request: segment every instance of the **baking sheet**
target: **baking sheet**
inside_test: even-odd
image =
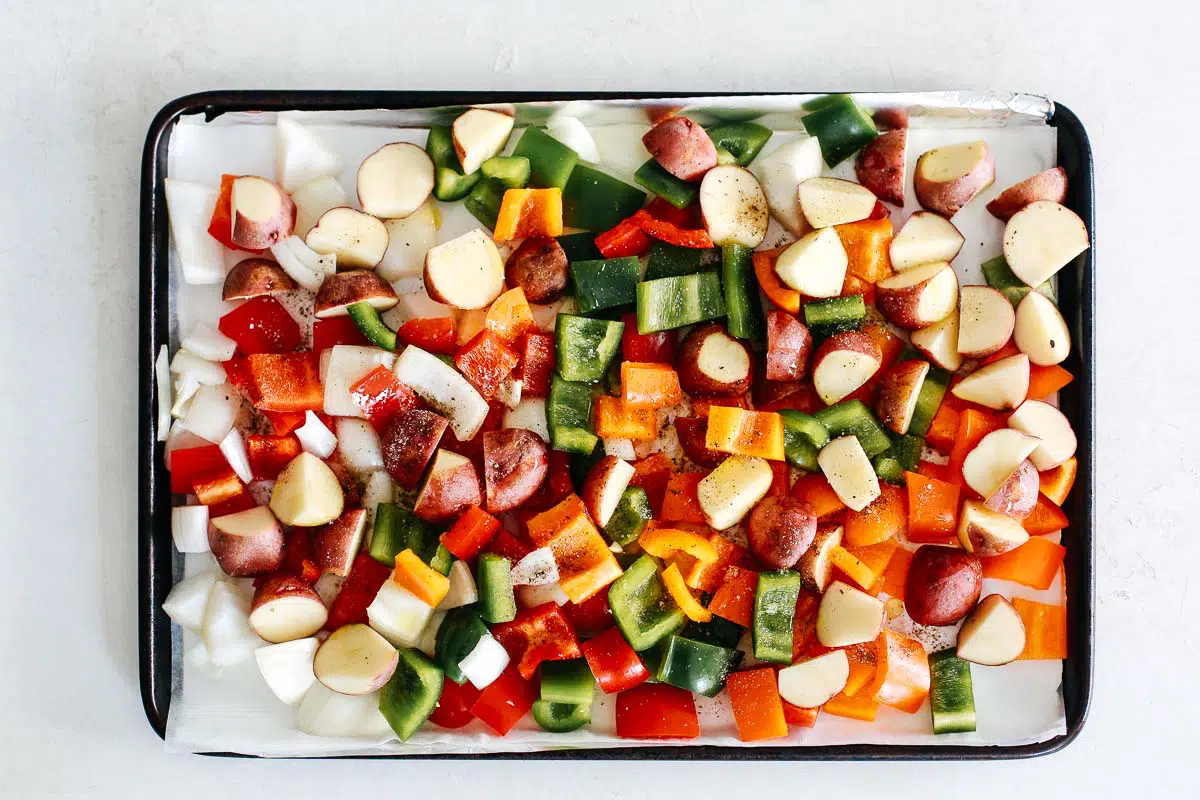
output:
[[[506,738],[495,737],[479,721],[456,731],[422,730],[406,743],[396,742],[378,714],[362,719],[362,737],[340,740],[313,737],[293,729],[295,710],[283,705],[268,691],[252,659],[219,672],[185,655],[195,645],[194,635],[174,630],[174,682],[166,740],[168,749],[189,752],[225,751],[267,756],[516,752],[568,747],[630,747],[638,743],[612,737],[613,699],[597,692],[591,729],[568,734],[543,733],[528,715]],[[995,668],[972,667],[979,729],[975,733],[932,736],[927,706],[911,716],[883,706],[874,725],[822,714],[815,729],[793,728],[788,738],[745,744],[737,739],[726,696],[698,699],[702,737],[679,745],[765,746],[863,744],[1017,745],[1043,741],[1066,732],[1061,661],[1032,661]],[[891,217],[898,228],[917,206],[911,192],[914,156],[935,146],[983,138],[996,154],[996,183],[953,219],[967,241],[954,265],[963,283],[983,283],[979,264],[998,253],[1003,224],[986,213],[985,203],[1008,186],[1056,163],[1056,133],[1044,123],[1050,104],[1030,95],[981,95],[977,93],[934,93],[925,95],[858,95],[866,104],[878,107],[906,104],[914,109],[910,133],[906,205]],[[227,114],[207,123],[200,117],[184,117],[171,135],[167,177],[216,185],[222,173],[275,175],[274,114]],[[447,117],[448,111],[313,112],[299,116],[337,147],[343,158],[342,186],[352,191],[359,162],[380,146],[397,140],[424,144],[425,132],[416,126]],[[641,107],[653,101],[574,102],[567,111],[585,119],[597,140],[601,167],[626,181],[648,156],[639,140],[647,126]],[[776,131],[763,154],[803,134],[796,111],[804,96],[674,99],[667,104],[689,108],[689,114],[744,118],[758,109]],[[184,285],[172,250],[170,280],[172,348],[196,320],[210,321],[233,307],[220,301],[220,288]],[[985,581],[984,591],[1057,603],[1062,599],[1061,577],[1044,593],[1003,582]],[[442,242],[478,225],[459,203],[443,205]],[[536,123],[568,104],[537,103],[520,106],[517,120]],[[186,572],[215,568],[210,556],[188,556]],[[773,247],[789,238],[773,221],[762,248]],[[952,642],[953,631],[925,631],[932,648],[938,639]],[[852,162],[826,173],[852,178]],[[902,629],[912,624],[903,617],[892,624]],[[229,264],[241,258],[228,252]],[[673,746],[668,741],[643,746]]]

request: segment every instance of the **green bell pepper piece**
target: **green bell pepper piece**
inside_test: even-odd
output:
[[[755,658],[773,663],[788,664],[792,663],[793,626],[796,605],[801,585],[801,575],[793,570],[779,570],[759,573],[756,589],[753,620],[753,638]]]
[[[650,281],[662,278],[694,274],[701,270],[706,254],[714,251],[704,249],[680,247],[656,240],[652,244],[650,255],[645,274],[644,280]]]
[[[485,553],[479,556],[477,567],[477,586],[479,598],[479,615],[484,621],[492,624],[512,621],[516,615],[516,602],[511,577],[511,562],[502,556],[491,553]]]
[[[541,666],[540,696],[542,700],[555,703],[570,704],[585,704],[590,706],[594,695],[595,680],[586,660],[580,658],[563,661],[545,661]]]
[[[565,225],[582,229],[604,231],[611,228],[640,209],[645,201],[645,193],[591,167],[579,163],[572,172],[563,190],[563,220]]]
[[[858,329],[866,318],[866,307],[862,295],[849,295],[849,296],[829,298],[804,304],[805,323],[814,337],[820,339],[827,338],[835,333]]]
[[[726,312],[720,277],[716,272],[708,271],[694,274],[644,281],[637,286],[637,310],[638,332],[644,334],[679,328],[724,316]]]
[[[576,152],[538,128],[526,127],[512,155],[527,158],[530,163],[530,176],[528,185],[540,188],[562,188],[566,187],[578,160]]]
[[[397,341],[397,334],[384,323],[378,310],[371,306],[369,302],[363,301],[350,305],[347,309],[348,314],[363,335],[371,344],[392,352],[396,351]]]
[[[464,203],[467,210],[482,224],[489,229],[494,229],[502,202],[503,196],[507,189],[501,181],[489,178],[484,178],[468,194]]]
[[[369,551],[372,558],[389,567],[394,566],[396,554],[410,548],[427,565],[434,557],[440,544],[438,528],[416,516],[413,512],[394,503],[380,503],[376,508]]]
[[[431,126],[428,135],[426,150],[435,166],[435,175],[434,196],[439,200],[447,202],[455,201],[466,197],[478,182],[481,176],[478,172],[464,176],[453,142],[452,132],[450,126]]]
[[[741,655],[739,651],[689,639],[678,635],[673,635],[669,639],[656,675],[658,681],[712,698],[722,690],[728,673],[739,663]]]
[[[583,455],[591,454],[596,448],[599,440],[592,430],[591,414],[592,387],[585,383],[569,381],[557,375],[553,375],[547,402],[547,420],[553,449]]]
[[[595,311],[634,303],[636,299],[636,288],[640,278],[640,262],[637,256],[573,262],[569,267],[574,282],[576,299],[580,312],[585,314]]]
[[[872,460],[872,464],[879,479],[892,484],[899,485],[904,485],[904,469],[891,448],[878,455]]]
[[[733,243],[722,246],[722,281],[727,312],[727,328],[730,334],[736,338],[754,341],[766,341],[766,324],[759,293],[759,288],[752,261],[752,249],[739,244]]]
[[[920,437],[926,436],[949,388],[950,374],[941,368],[931,365],[929,370],[918,392],[918,399],[908,429],[909,434]]]
[[[819,470],[817,459],[818,451],[829,442],[829,432],[821,422],[811,415],[795,410],[784,410],[779,412],[783,420],[785,453],[788,462],[794,466],[812,472]]]
[[[982,263],[981,267],[986,284],[1000,291],[1015,307],[1031,289],[1027,284],[1014,274],[1002,254]],[[1057,302],[1056,293],[1054,288],[1050,281],[1046,281],[1037,287],[1036,291],[1040,292],[1052,301]]]
[[[473,604],[449,610],[436,634],[434,654],[434,658],[449,679],[460,685],[464,684],[467,679],[461,669],[460,664],[475,648],[481,639],[489,633],[480,616],[478,607]]]
[[[574,315],[559,313],[556,322],[556,338],[557,372],[565,379],[571,381],[594,383],[604,378],[606,370],[620,347],[624,324],[618,321],[595,319]]]
[[[631,565],[610,587],[608,597],[617,625],[633,649],[637,651],[647,650],[673,633],[681,627],[686,618],[667,591],[659,578],[657,565],[653,559],[644,555]]]
[[[724,151],[730,154],[735,164],[744,167],[748,166],[760,152],[772,135],[772,131],[764,126],[751,122],[733,122],[719,124],[707,129],[710,138],[719,151]]]
[[[430,567],[442,574],[448,576],[453,562],[453,554],[439,541],[437,548],[429,563]]]
[[[415,648],[400,651],[396,669],[386,685],[379,692],[379,710],[401,741],[405,741],[414,734],[433,712],[443,688],[443,672],[429,659]]]
[[[878,131],[869,113],[864,109],[849,95],[829,95],[808,105],[812,110],[801,119],[807,132],[818,139],[824,160],[829,167],[835,167],[879,135]]]
[[[604,257],[595,245],[595,233],[585,231],[556,237],[565,254],[569,263],[601,259]]]
[[[634,541],[639,537],[652,516],[647,494],[643,488],[631,486],[625,489],[608,523],[604,528],[605,533],[611,542],[622,546]]]
[[[858,399],[841,402],[815,412],[814,417],[826,427],[832,439],[847,435],[855,435],[867,456],[871,458],[887,450],[891,445],[891,439],[864,403]]]
[[[699,195],[699,184],[684,181],[673,175],[652,158],[643,164],[634,174],[635,182],[653,194],[680,210],[696,203]]]
[[[485,178],[499,181],[507,189],[515,189],[524,188],[528,183],[531,172],[530,162],[528,158],[517,156],[497,156],[484,161],[481,166],[480,170]]]
[[[706,643],[723,648],[736,649],[737,645],[741,638],[744,629],[738,624],[713,614],[712,620],[703,623],[695,622],[689,622],[683,630],[681,635],[693,641]]]
[[[564,733],[578,729],[591,722],[591,703],[572,704],[555,702],[539,699],[533,703],[532,711],[534,719],[543,730],[554,733]]]
[[[582,487],[584,482],[594,466],[606,455],[603,445],[598,441],[590,453],[572,453],[568,459],[568,467],[573,486],[577,493],[582,493]]]

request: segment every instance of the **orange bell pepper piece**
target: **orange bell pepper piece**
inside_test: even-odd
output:
[[[538,328],[523,289],[517,287],[500,294],[486,312],[485,327],[507,343],[514,343],[524,334],[537,332]]]
[[[501,523],[497,518],[476,506],[470,506],[456,521],[451,528],[440,536],[441,543],[456,557],[463,560],[469,560],[482,551],[501,529]]]
[[[730,541],[717,532],[712,532],[707,539],[717,553],[716,561],[706,563],[694,558],[683,572],[686,584],[691,588],[706,592],[713,592],[718,588],[729,566],[748,563],[749,553],[744,548]]]
[[[873,284],[893,274],[889,253],[894,230],[889,218],[870,219],[833,226],[846,252],[848,261],[847,274],[858,278],[868,284]]]
[[[926,443],[942,453],[949,454],[953,448],[959,423],[959,412],[949,404],[943,402],[934,417],[926,436]]]
[[[793,664],[815,641],[815,629],[820,597],[817,593],[802,590],[798,596],[793,619],[793,637],[792,654]]]
[[[526,524],[531,539],[537,547],[551,547],[560,573],[560,586],[573,603],[582,603],[620,576],[622,571],[608,545],[590,519],[580,498],[576,495],[570,495],[553,507],[529,519]]]
[[[630,485],[642,488],[646,491],[652,512],[656,518],[660,514],[664,496],[668,482],[674,471],[674,463],[659,451],[632,463],[636,472],[630,481]]]
[[[822,474],[813,474],[800,477],[793,486],[790,493],[792,497],[806,501],[811,505],[819,520],[823,520],[843,511],[846,507]]]
[[[677,564],[670,564],[661,574],[664,585],[678,606],[690,620],[701,623],[710,621],[713,615],[695,597],[684,581]]]
[[[806,728],[810,728],[814,727],[820,711],[820,707],[812,708],[806,708],[795,706],[782,700],[784,717],[788,724]]]
[[[913,556],[913,552],[903,548],[897,547],[890,559],[877,586],[877,594],[883,593],[893,598],[903,599],[905,586],[909,569]]]
[[[657,438],[657,424],[654,410],[650,408],[632,408],[627,406],[622,399],[605,395],[596,398],[593,403],[595,431],[600,438],[621,438],[636,441],[652,441]]]
[[[849,509],[844,520],[844,531],[845,541],[848,546],[861,547],[877,544],[907,533],[908,520],[907,496],[904,489],[894,485],[880,482],[881,495],[859,513]]]
[[[896,539],[889,539],[879,543],[863,547],[856,547],[844,544],[846,551],[854,557],[874,577],[870,587],[863,589],[868,593],[877,595],[880,591],[881,579],[885,573],[899,545]]]
[[[1013,598],[1012,603],[1024,623],[1026,635],[1026,645],[1017,660],[1064,659],[1068,656],[1068,640],[1066,606],[1055,606],[1040,603],[1021,598]]]
[[[1068,520],[1065,514],[1057,504],[1040,492],[1034,508],[1026,519],[1022,521],[1022,525],[1031,536],[1038,536],[1062,530],[1068,526]]]
[[[961,470],[966,457],[987,434],[1004,427],[1003,423],[998,416],[969,407],[959,414],[959,423],[947,468],[953,482],[963,486]]]
[[[782,283],[775,271],[775,264],[779,255],[779,250],[761,251],[753,253],[752,259],[756,276],[760,287],[769,300],[781,309],[793,314],[799,313],[801,306],[801,294]]]
[[[213,506],[224,502],[243,493],[243,483],[231,467],[226,466],[198,477],[193,481],[191,489],[202,505]]]
[[[960,486],[911,472],[905,474],[908,497],[908,527],[907,536],[910,541],[924,543],[938,543],[951,541],[955,538],[960,494]]]
[[[883,647],[879,651],[880,659],[878,665],[877,686],[871,699],[910,714],[916,713],[923,705],[930,689],[930,674],[927,655],[923,645],[917,640],[891,630],[885,630],[881,635]]]
[[[706,473],[692,472],[673,475],[667,483],[660,516],[663,522],[680,522],[700,524],[706,524],[706,520],[700,507],[697,492],[699,482],[705,477]]]
[[[773,412],[750,411],[732,407],[713,406],[709,411],[705,444],[708,449],[739,455],[754,456],[781,462],[785,460],[783,423],[780,414]]]
[[[850,697],[843,692],[835,696],[825,703],[822,708],[825,712],[836,716],[868,722],[872,722],[875,720],[879,704],[868,698],[862,697]]]
[[[854,555],[841,546],[837,546],[830,552],[830,563],[838,569],[864,590],[869,591],[876,581],[878,576],[874,573]]]
[[[752,406],[749,392],[731,397],[701,398],[692,399],[691,408],[692,415],[697,418],[707,418],[712,407],[735,407],[749,410]]]
[[[494,238],[498,243],[514,239],[539,236],[554,237],[561,235],[563,230],[562,191],[556,188],[546,189],[508,189],[504,193],[494,230]]]
[[[1019,349],[1011,337],[1008,342],[998,351],[984,358],[980,362],[980,367],[1020,353]]]
[[[1043,399],[1060,390],[1073,381],[1074,377],[1070,372],[1058,365],[1042,366],[1030,364],[1030,375],[1027,399]]]
[[[788,736],[788,729],[781,700],[778,690],[775,670],[767,667],[729,674],[727,685],[739,739],[747,742]]]
[[[449,591],[449,578],[423,562],[411,549],[406,549],[395,556],[395,567],[392,578],[397,583],[429,606],[436,607]]]
[[[849,646],[845,649],[850,668],[847,683],[841,692],[849,697],[873,699],[874,694],[881,684],[886,657],[886,648],[882,633],[871,641]]]
[[[716,547],[707,539],[699,534],[684,530],[668,528],[655,528],[644,532],[637,540],[643,551],[657,558],[667,559],[676,553],[682,552],[704,563],[715,563],[719,557]]]
[[[752,623],[754,601],[758,577],[757,572],[731,565],[726,572],[725,580],[713,595],[708,610],[713,614],[745,627],[750,627]]]
[[[1042,590],[1049,588],[1062,565],[1066,549],[1060,545],[1041,537],[1032,537],[1019,547],[1006,553],[983,559],[983,577],[1011,581]]]
[[[1078,471],[1078,463],[1076,457],[1072,457],[1064,463],[1050,470],[1039,473],[1040,493],[1056,505],[1061,507],[1073,487]]]
[[[678,404],[684,399],[677,371],[667,364],[625,361],[621,366],[622,400],[627,408],[636,409],[671,407]]]

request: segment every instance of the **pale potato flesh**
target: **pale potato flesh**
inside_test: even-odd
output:
[[[460,236],[429,249],[426,255],[424,272],[426,287],[432,297],[456,308],[468,310],[485,308],[497,298],[504,288],[504,264],[493,240],[479,227]]]
[[[1065,320],[1055,303],[1038,291],[1030,291],[1020,302],[1015,313],[1014,340],[1019,350],[1028,356],[1031,363],[1041,366],[1060,364],[1069,355],[1071,346],[1071,335]]]
[[[1077,437],[1065,415],[1052,405],[1038,400],[1027,400],[1008,418],[1009,427],[1037,438],[1040,442],[1028,457],[1039,472],[1053,469],[1073,457],[1077,447]]]
[[[309,248],[320,254],[335,254],[339,267],[347,268],[358,267],[366,269],[374,268],[382,258],[388,246],[388,235],[386,227],[379,219],[352,208],[340,207],[329,210],[321,216],[316,225],[306,235],[305,242]]]
[[[961,367],[963,359],[957,348],[959,321],[958,312],[953,312],[939,322],[912,332],[910,340],[914,347],[931,359],[936,365],[948,371],[954,372]]]
[[[735,455],[726,459],[699,483],[697,493],[700,507],[709,525],[714,529],[723,530],[731,527],[742,520],[755,504],[764,497],[769,490],[773,479],[773,473],[769,464],[764,458]]]
[[[851,394],[863,385],[878,371],[880,364],[878,360],[867,354],[852,350],[838,350],[824,356],[815,366],[813,372],[813,385],[818,394],[827,405],[833,405]]]
[[[825,298],[837,296],[841,293],[848,265],[848,257],[840,238],[833,228],[824,228],[808,234],[786,248],[779,256],[775,265],[776,272],[782,282],[799,292],[810,297]]]
[[[799,185],[798,193],[801,209],[809,223],[815,228],[823,228],[867,219],[873,211],[877,200],[872,192],[859,184],[842,179],[817,177],[805,181]]]
[[[970,174],[987,156],[987,146],[982,140],[933,149],[922,156],[920,168],[924,178],[939,183],[946,183]]]
[[[729,165],[714,167],[707,172],[701,182],[699,200],[706,229],[717,246],[734,243],[753,248],[762,243],[769,221],[769,207],[762,187],[751,172],[741,167]]]
[[[350,695],[361,695],[373,692],[385,685],[396,669],[399,653],[384,637],[367,625],[351,624],[342,627],[332,633],[319,648],[314,658],[314,672],[318,680],[328,688],[341,694]]]
[[[1038,287],[1090,246],[1087,228],[1080,217],[1068,208],[1052,201],[1036,201],[1012,216],[1006,224],[1002,242],[1003,255],[1015,275],[1031,287]]]
[[[1012,305],[1005,296],[993,288],[984,286],[966,286],[961,289],[959,300],[959,333],[957,347],[959,353],[969,357],[982,357],[1001,350],[1012,336],[1016,315]]]
[[[823,447],[818,455],[818,464],[834,491],[845,505],[855,511],[861,511],[881,495],[878,478],[870,461],[857,438],[851,435],[834,439]]]
[[[995,361],[977,370],[964,378],[950,390],[958,398],[997,410],[1014,408],[1023,401],[1028,391],[1029,381],[1029,360],[1023,353]]]
[[[951,261],[960,251],[965,241],[964,237],[950,221],[939,215],[919,210],[910,217],[892,241],[889,254],[892,267],[898,271],[904,271],[927,263]]]
[[[394,143],[382,147],[362,161],[357,176],[357,190],[363,210],[369,214],[385,219],[406,218],[423,205],[431,194],[434,184],[434,165],[428,154],[422,149],[411,143]]]
[[[838,649],[780,670],[777,676],[779,694],[784,701],[801,708],[815,708],[822,705],[844,689],[849,677],[849,661],[845,650]]]
[[[468,175],[478,170],[483,162],[501,152],[514,126],[514,119],[512,115],[484,108],[471,108],[458,117],[451,126],[455,148],[461,163],[463,174]]]
[[[873,640],[882,630],[886,616],[884,602],[840,581],[833,581],[823,595],[818,610],[816,629],[818,640],[824,647],[843,647]]]
[[[991,497],[1020,466],[1039,444],[1039,439],[1012,429],[1001,429],[988,434],[967,454],[962,467],[963,476],[968,486],[984,498]]]
[[[985,597],[963,623],[958,635],[956,655],[963,660],[986,666],[999,666],[1014,661],[1024,649],[1026,641],[1026,631],[1020,615],[1008,600],[1000,595],[995,594]]]
[[[751,364],[749,355],[745,348],[734,339],[720,332],[705,337],[697,353],[696,368],[713,380],[723,383],[729,383],[744,380],[749,373]]]
[[[343,491],[335,474],[323,461],[309,453],[303,452],[291,461],[280,474],[272,491],[270,503],[270,509],[280,521],[287,525],[313,527],[331,522],[342,513],[344,501]]]

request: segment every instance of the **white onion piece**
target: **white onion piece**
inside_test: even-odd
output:
[[[171,509],[171,528],[174,545],[180,553],[201,553],[209,551],[208,530],[209,516],[208,507],[200,505],[178,506]]]
[[[243,438],[237,429],[233,427],[220,443],[220,449],[230,466],[242,481],[247,484],[252,483],[253,475],[248,458],[248,455]]]
[[[311,410],[305,412],[305,423],[294,432],[305,451],[321,459],[326,459],[333,453],[337,446],[338,441],[336,437]]]
[[[523,608],[528,609],[552,601],[560,607],[570,601],[558,583],[540,585],[527,585],[515,587],[515,594],[519,605]]]
[[[209,235],[208,229],[219,195],[217,189],[204,185],[170,179],[165,180],[165,192],[171,231],[185,283],[195,285],[209,285],[220,284],[225,278],[224,248],[215,238]]]
[[[270,248],[272,254],[281,268],[294,280],[301,286],[311,291],[317,291],[323,282],[325,277],[324,273],[316,271],[304,264],[296,254],[291,243],[293,239],[302,246],[306,246],[299,237],[293,236],[278,242]]]
[[[522,428],[532,431],[548,443],[550,439],[546,411],[546,398],[525,398],[516,407],[505,412],[502,424],[504,428]]]
[[[306,692],[296,711],[296,726],[301,732],[315,736],[328,737],[355,737],[381,741],[395,737],[386,719],[379,710],[379,692],[353,696],[335,693],[317,680]]]
[[[172,588],[162,606],[164,611],[172,621],[187,630],[196,631],[202,627],[211,591],[217,581],[218,575],[213,572],[201,572],[183,580]]]
[[[298,704],[316,679],[313,668],[314,655],[320,643],[314,636],[260,647],[254,653],[259,670],[268,686],[280,701],[288,705]]]
[[[417,275],[402,277],[390,283],[394,292],[399,296],[421,292],[425,290],[424,280],[422,275]]]
[[[255,634],[248,624],[250,600],[247,592],[230,582],[218,579],[213,586],[208,599],[201,629],[201,634],[213,665],[224,667],[239,663],[249,658],[255,651],[266,643]]]
[[[169,359],[166,345],[161,345],[154,365],[157,391],[157,441],[166,441],[172,422],[172,384],[169,371]]]
[[[214,444],[219,444],[232,429],[241,405],[241,399],[237,392],[227,384],[214,386],[206,385],[199,387],[182,421],[190,431]]]
[[[369,517],[369,522],[373,521],[374,512],[379,503],[392,503],[396,501],[397,493],[397,486],[388,473],[383,470],[379,470],[371,473],[365,484],[362,497],[362,507],[367,510]]]
[[[523,381],[515,378],[510,374],[501,382],[496,395],[498,401],[508,409],[515,409],[520,403],[522,398],[523,388]]]
[[[383,469],[384,465],[380,438],[373,427],[363,420],[339,417],[335,425],[339,452],[343,463],[353,472],[361,474]]]
[[[524,585],[535,586],[555,584],[559,581],[559,572],[553,552],[548,546],[533,551],[521,559],[511,570],[511,578],[513,586],[520,586]]]
[[[170,410],[170,415],[177,419],[182,419],[185,415],[193,397],[201,385],[192,374],[185,374],[179,376],[174,383],[174,400]]]
[[[292,236],[287,239],[292,254],[296,256],[303,265],[317,274],[331,275],[337,273],[337,258],[336,253],[321,254],[310,248],[300,236]]]
[[[599,152],[594,139],[584,124],[576,117],[554,115],[546,122],[546,132],[552,137],[576,152],[580,159],[586,162],[595,163],[599,162]]]
[[[171,374],[178,375],[189,375],[203,385],[217,385],[225,383],[227,378],[224,368],[218,363],[200,357],[181,348],[171,361],[169,369]]]
[[[419,650],[431,658],[435,657],[436,637],[437,633],[448,612],[444,610],[435,610],[422,632],[420,638],[415,646]]]
[[[199,322],[194,325],[189,333],[181,340],[181,348],[201,358],[216,362],[222,362],[231,359],[234,355],[237,347],[236,342],[208,324]]]
[[[636,454],[633,442],[629,439],[623,439],[615,438],[603,440],[604,449],[606,455],[614,456],[623,460],[632,461],[636,459]]]
[[[478,600],[478,589],[473,575],[467,563],[460,560],[455,560],[452,565],[448,574],[449,588],[444,598],[437,606],[437,610],[448,610],[473,603]]]
[[[464,675],[477,689],[484,689],[496,680],[508,665],[511,660],[506,650],[489,632],[488,633],[481,637],[476,645],[468,655],[460,661],[459,666]]]

